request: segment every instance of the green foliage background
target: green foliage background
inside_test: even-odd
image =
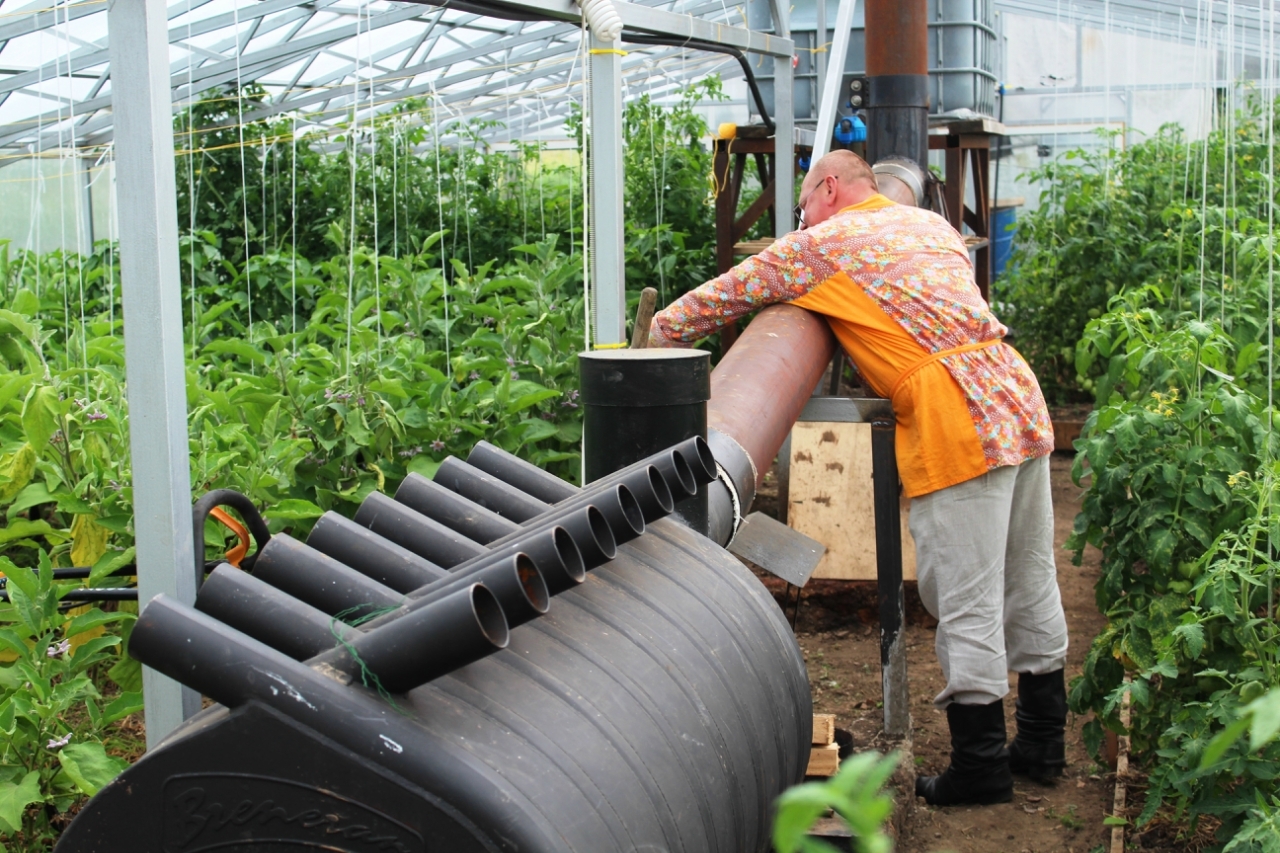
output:
[[[1160,817],[1194,827],[1206,815],[1220,822],[1219,840],[1233,850],[1253,850],[1274,821],[1280,746],[1234,742],[1205,763],[1206,746],[1237,720],[1243,708],[1280,682],[1275,596],[1277,444],[1274,432],[1273,299],[1277,259],[1270,221],[1274,216],[1272,111],[1256,98],[1202,141],[1189,141],[1177,126],[1123,149],[1071,153],[1042,169],[1042,207],[1021,221],[1014,269],[995,294],[1051,402],[1092,400],[1095,406],[1077,447],[1074,478],[1088,488],[1068,548],[1099,547],[1103,557],[1096,599],[1109,624],[1090,646],[1082,676],[1071,684],[1071,708],[1090,717],[1085,726],[1085,743],[1099,756],[1105,729],[1121,732],[1119,708],[1127,693],[1134,707],[1129,734],[1149,784],[1138,826]]]

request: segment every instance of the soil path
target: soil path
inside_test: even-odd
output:
[[[1068,724],[1066,777],[1050,788],[1018,779],[1013,803],[986,807],[931,808],[918,801],[897,853],[1094,853],[1109,846],[1110,829],[1102,823],[1112,804],[1114,777],[1091,761],[1081,741],[1081,720],[1072,718]],[[878,632],[875,628],[874,589],[869,585],[814,581],[806,591],[797,626],[800,644],[806,653],[816,712],[836,713],[838,726],[852,731],[856,748],[868,745],[881,726]],[[1093,588],[1098,572],[1098,553],[1086,553],[1082,567],[1073,566],[1069,552],[1061,550],[1079,509],[1082,491],[1070,482],[1070,457],[1054,455],[1052,466],[1058,573],[1070,634],[1067,681],[1079,675],[1085,651],[1104,623],[1095,606]],[[947,766],[950,746],[945,714],[932,708],[932,699],[944,686],[934,651],[935,623],[909,593],[907,647],[917,772],[935,775]],[[1009,732],[1013,736],[1014,693],[1006,698]]]

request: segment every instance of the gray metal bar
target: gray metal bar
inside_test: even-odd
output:
[[[590,73],[590,182],[592,193],[590,200],[593,306],[595,322],[592,344],[616,344],[625,342],[625,297],[622,134],[622,58],[613,42],[604,43],[591,34],[589,63]]]
[[[186,569],[194,563],[191,517],[191,490],[186,407],[175,177],[166,0],[115,0],[109,5],[108,18],[115,97],[113,108],[117,136],[116,159],[130,435],[140,607],[162,592],[187,605],[195,600],[194,576]],[[200,707],[200,696],[150,668],[144,668],[144,691],[148,746],[153,746]]]
[[[815,163],[828,152],[838,112],[840,89],[843,83],[843,73],[851,32],[855,0],[840,0],[828,63],[830,73],[826,75],[825,84],[822,90],[812,160]]]
[[[890,400],[883,398],[859,398],[815,396],[808,401],[798,420],[804,422],[870,423],[877,419],[894,416]]]
[[[789,38],[721,24],[688,15],[647,6],[615,0],[614,5],[627,28],[656,34],[708,41],[770,56],[790,58],[794,52],[794,44]],[[484,0],[484,2],[467,2],[468,10],[492,9],[492,15],[500,17],[505,13],[575,23],[581,20],[581,9],[571,0]],[[432,4],[444,6],[444,0]]]

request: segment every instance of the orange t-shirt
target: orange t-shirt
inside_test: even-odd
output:
[[[765,251],[682,297],[654,318],[651,339],[657,344],[693,341],[712,333],[728,322],[768,304],[787,301],[825,316],[837,338],[873,391],[894,401],[898,467],[908,497],[920,496],[976,477],[995,467],[1016,464],[1051,452],[1054,441],[1045,403],[1033,373],[1013,347],[1000,342],[1007,330],[992,314],[975,285],[968,251],[958,233],[942,218],[931,212],[896,204],[879,195],[845,209],[819,225],[781,237]]]

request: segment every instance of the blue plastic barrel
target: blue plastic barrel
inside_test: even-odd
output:
[[[993,255],[993,279],[998,279],[1004,272],[1011,256],[1013,242],[1016,231],[1016,207],[997,207],[992,210],[991,228]]]

